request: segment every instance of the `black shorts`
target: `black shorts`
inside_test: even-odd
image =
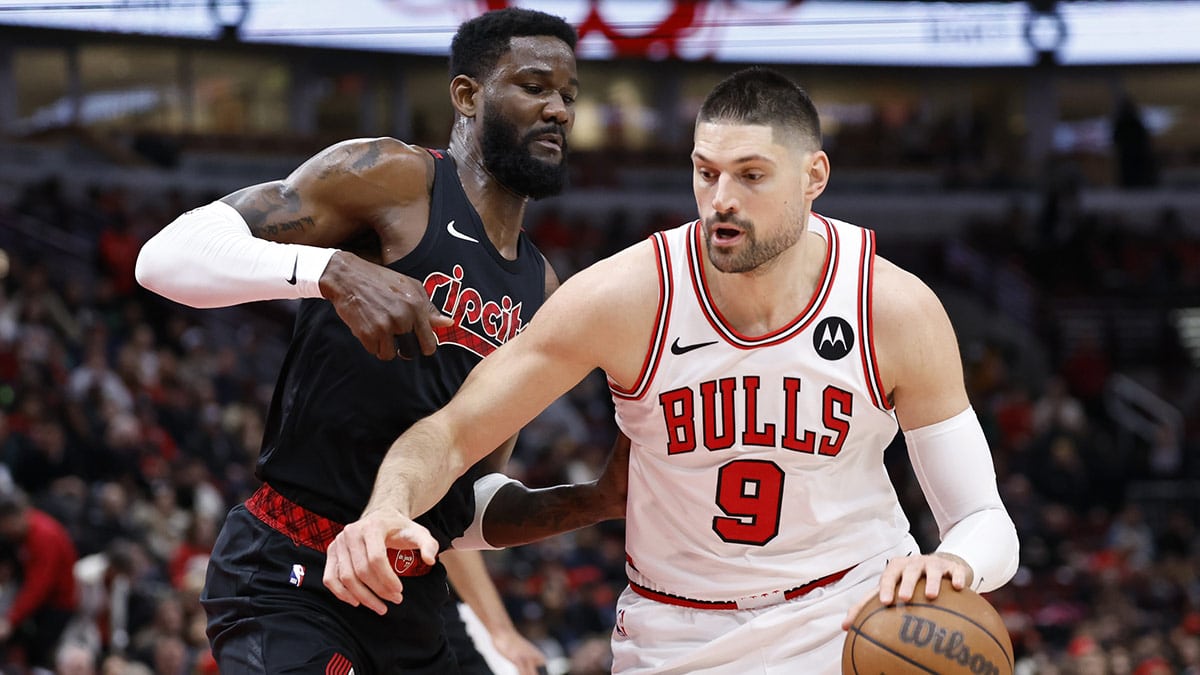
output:
[[[444,567],[439,564],[424,576],[404,578],[404,600],[381,617],[365,607],[352,607],[333,596],[322,584],[325,554],[310,548],[295,545],[288,537],[273,530],[240,505],[232,509],[214,545],[201,598],[208,620],[207,634],[221,674],[270,673],[337,675],[362,675],[398,673],[440,675],[459,671],[445,634],[440,610],[449,597]]]
[[[447,637],[458,664],[461,675],[493,675],[493,672],[468,631],[467,626],[460,613],[459,602],[452,600],[443,606],[442,615]]]

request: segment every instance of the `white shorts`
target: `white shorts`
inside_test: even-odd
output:
[[[617,617],[612,639],[613,672],[625,675],[703,673],[707,675],[787,674],[841,675],[841,654],[846,634],[840,624],[851,607],[877,588],[879,579],[889,559],[919,552],[915,541],[909,536],[894,548],[864,561],[836,582],[814,590],[798,598],[761,608],[736,610],[696,609],[654,601],[626,588],[617,602]]]

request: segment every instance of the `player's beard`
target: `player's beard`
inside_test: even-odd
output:
[[[562,125],[550,124],[533,130],[521,137],[517,128],[492,107],[484,112],[481,144],[484,166],[501,184],[516,193],[536,200],[561,193],[567,183],[567,165],[568,149],[565,129]],[[555,164],[535,158],[529,149],[537,136],[553,132],[562,138],[561,159]]]
[[[771,238],[759,241],[752,221],[741,219],[729,213],[718,213],[706,219],[704,223],[705,242],[709,259],[719,271],[727,273],[744,273],[753,271],[778,257],[782,253],[796,244],[803,233],[803,228],[795,227],[783,229]],[[714,229],[721,223],[731,223],[737,225],[744,233],[742,243],[731,249],[715,245],[713,239]]]

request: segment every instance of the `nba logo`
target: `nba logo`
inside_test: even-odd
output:
[[[299,587],[302,585],[306,571],[304,565],[300,564],[293,564],[289,584]]]

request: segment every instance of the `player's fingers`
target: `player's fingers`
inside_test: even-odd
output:
[[[381,616],[385,615],[387,611],[387,604],[359,579],[352,575],[348,576],[344,575],[340,577],[350,593],[364,606]],[[402,595],[394,596],[402,599]],[[401,600],[395,600],[396,603]]]
[[[400,602],[402,598],[402,584],[392,571],[386,551],[382,546],[383,536],[370,536],[369,532],[361,533],[355,532],[355,545],[350,546],[350,561],[353,572],[351,580],[347,585],[354,589],[362,602],[381,615],[388,611],[382,599],[386,598],[395,602]],[[345,584],[347,575],[343,574],[342,577]],[[374,542],[380,546],[373,546]]]
[[[323,585],[340,600],[356,607],[360,604],[357,599],[341,582],[338,578],[337,573],[340,557],[335,550],[336,540],[329,550],[322,578]]]
[[[436,540],[426,531],[424,531],[424,536],[419,539],[418,546],[421,552],[423,561],[431,566],[437,563],[437,557],[439,550],[439,546]]]
[[[373,332],[368,339],[369,341],[364,343],[374,356],[383,361],[389,361],[395,358],[396,352],[392,342],[387,336]]]
[[[385,538],[381,536],[366,536],[364,540],[365,555],[368,568],[365,573],[358,576],[373,590],[378,597],[387,599],[398,604],[403,600],[403,584],[395,574],[391,558],[388,553]]]
[[[424,561],[431,566],[436,564],[440,548],[438,542],[424,526],[414,521],[404,518],[388,530],[388,534],[382,538],[386,548],[405,550],[419,550]]]
[[[898,584],[903,563],[894,560],[889,562],[881,576],[878,596],[881,603],[885,605],[890,605],[895,599],[896,586]]]
[[[404,360],[411,360],[417,357],[422,350],[418,339],[411,333],[396,334],[393,338],[393,344],[395,348],[395,355]]]
[[[962,565],[956,565],[952,568],[951,579],[951,585],[957,590],[962,590],[966,587],[967,579],[967,571]]]
[[[925,577],[924,591],[925,597],[929,600],[933,600],[937,598],[939,593],[942,580],[944,578],[946,570],[941,570],[927,569]]]
[[[421,353],[427,356],[431,355],[435,352],[438,343],[433,327],[435,325],[434,318],[442,315],[431,303],[427,303],[427,307],[426,312],[422,315],[417,317],[413,330],[420,345]]]
[[[925,572],[924,565],[918,564],[909,564],[904,567],[899,583],[897,591],[897,600],[904,602],[909,602],[913,597],[917,584]]]
[[[429,306],[429,317],[431,325],[436,328],[441,327],[449,327],[454,325],[454,317],[444,313],[435,306],[431,302]]]
[[[339,535],[331,545],[327,554],[326,568],[322,578],[326,586],[335,596],[353,606],[364,605],[382,616],[386,611],[386,605],[358,580],[354,572],[350,554],[351,547],[348,542],[348,538]]]

